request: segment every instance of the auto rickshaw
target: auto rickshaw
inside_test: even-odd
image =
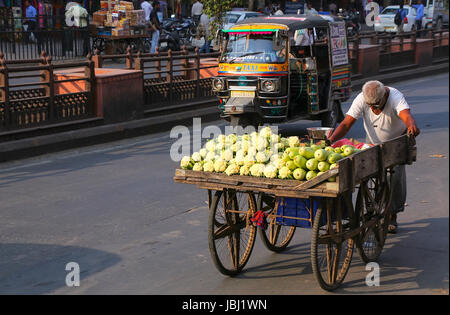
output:
[[[218,75],[213,78],[212,87],[219,99],[219,107],[222,118],[229,121],[232,126],[254,126],[284,122],[295,119],[321,120],[323,127],[335,127],[344,117],[340,103],[349,99],[351,86],[351,66],[349,62],[345,22],[329,16],[316,15],[312,16],[294,15],[285,15],[281,16],[268,16],[245,20],[226,30],[218,31],[215,42],[220,51]]]

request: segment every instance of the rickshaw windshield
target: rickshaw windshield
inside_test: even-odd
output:
[[[283,40],[279,50],[274,50],[273,43],[274,32],[229,32],[229,34],[224,51],[221,57],[221,62],[236,63],[284,63],[286,59],[286,40]]]

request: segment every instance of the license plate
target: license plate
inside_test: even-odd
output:
[[[161,41],[160,46],[164,48],[165,47],[167,47],[167,42],[162,42]]]
[[[395,28],[392,26],[387,26],[386,25],[385,30],[392,30]]]
[[[231,97],[255,97],[255,92],[253,91],[231,91]]]

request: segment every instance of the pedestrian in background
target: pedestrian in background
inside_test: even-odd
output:
[[[28,41],[30,42],[34,42],[35,40],[35,36],[34,32],[36,31],[36,22],[37,24],[36,18],[37,12],[33,5],[32,5],[30,0],[25,0],[24,5],[25,3],[25,19],[23,23],[23,24],[27,26],[26,29],[28,36]]]
[[[153,8],[151,4],[148,1],[144,0],[140,0],[140,6],[143,11],[144,9],[144,15],[146,22],[150,22],[150,13],[151,13]]]
[[[306,7],[304,10],[304,14],[307,15],[315,15],[319,13],[313,8],[311,3],[309,2],[307,2]]]
[[[200,16],[200,21],[199,25],[201,30],[203,34],[202,34],[204,38],[204,45],[200,48],[199,52],[202,53],[202,52],[209,53],[210,51],[210,44],[211,42],[209,38],[210,34],[210,23],[211,19],[204,13]]]
[[[192,6],[191,13],[191,15],[195,23],[198,25],[200,21],[200,18],[203,12],[203,5],[200,1],[196,0],[195,0]]]
[[[273,6],[271,2],[268,2],[268,3],[264,10],[264,14],[268,16],[270,16],[274,14],[275,13],[274,10]]]
[[[404,7],[403,3],[401,3],[398,11],[397,12],[395,18],[394,16],[394,21],[397,26],[398,34],[403,33],[403,29],[405,21],[406,16],[407,14],[403,7]]]
[[[330,4],[329,5],[329,10],[331,15],[336,15],[337,11],[337,5],[335,4],[335,0],[332,0]]]
[[[421,37],[422,21],[424,13],[424,7],[421,0],[417,0],[417,4],[413,5],[414,9],[415,7],[417,11],[416,14],[416,23],[417,37]]]
[[[159,40],[161,28],[160,23],[158,16],[158,12],[160,11],[160,5],[159,1],[154,1],[152,7],[153,5],[153,9],[150,15],[150,21],[152,24],[152,39],[151,44],[150,53],[156,53],[156,47],[158,47]]]

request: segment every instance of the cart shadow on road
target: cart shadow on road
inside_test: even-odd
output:
[[[66,287],[66,278],[72,269],[66,271],[66,265],[70,262],[78,263],[80,271],[80,287],[83,288],[83,282],[87,282],[89,277],[119,263],[122,259],[117,255],[99,250],[84,247],[57,245],[13,243],[0,244],[0,294],[49,294],[60,288]]]
[[[344,281],[343,285],[334,293],[343,294],[367,293],[372,294],[387,294],[407,292],[411,295],[415,290],[419,294],[448,294],[449,280],[448,231],[449,223],[448,218],[432,218],[415,221],[399,225],[399,232],[395,235],[388,235],[388,240],[378,261],[380,268],[380,286],[368,287],[365,282],[365,277],[370,272],[365,270],[365,265],[360,258],[354,256],[349,273],[361,273],[361,279]],[[356,249],[354,255],[358,256]]]
[[[302,243],[302,244],[289,245],[285,251],[278,253],[273,253],[263,248],[266,252],[266,257],[268,256],[267,260],[271,260],[271,262],[257,265],[253,262],[253,266],[245,268],[245,272],[241,273],[236,277],[246,279],[261,279],[280,278],[296,276],[304,274],[312,274],[312,270],[310,262],[310,243]]]
[[[388,294],[404,292],[422,294],[448,294],[449,263],[448,258],[448,218],[432,218],[400,224],[398,235],[389,234],[387,242],[378,261],[380,268],[380,286],[367,286],[365,280],[369,272],[365,270],[366,265],[360,258],[355,247],[352,262],[348,274],[341,287],[334,291],[335,294]],[[310,243],[292,244],[284,251],[277,254],[268,252],[265,256],[267,261],[260,264],[251,260],[245,271],[234,278],[240,279],[269,279],[303,277],[308,276],[313,277],[310,259]]]

